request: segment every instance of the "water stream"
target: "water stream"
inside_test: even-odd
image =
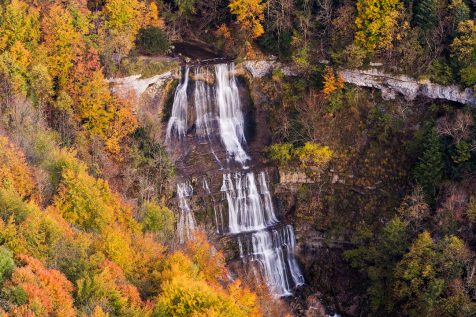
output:
[[[194,71],[195,80],[189,85],[190,68],[186,68],[181,83],[177,86],[171,113],[166,132],[166,137],[169,147],[173,147],[186,136],[196,137],[200,144],[207,143],[210,147],[222,173],[222,182],[220,190],[225,208],[221,208],[222,204],[218,203],[206,178],[202,180],[202,189],[211,199],[217,233],[233,235],[239,247],[240,257],[245,265],[251,262],[257,263],[264,280],[271,292],[277,296],[285,296],[292,295],[294,288],[305,282],[295,256],[295,239],[292,225],[282,225],[275,214],[272,196],[265,171],[251,171],[247,165],[253,161],[246,151],[245,124],[237,81],[234,77],[234,64],[220,64],[214,66],[215,80],[213,86],[201,79],[200,73],[209,71],[198,68]],[[177,195],[180,212],[177,228],[180,243],[192,238],[196,225],[195,218],[189,202],[193,194],[193,188],[189,182],[177,184]],[[219,140],[219,145],[223,148],[225,167],[221,164],[219,159],[213,150],[213,140]],[[191,113],[194,109],[195,118],[190,122]],[[189,127],[188,123],[194,121],[193,126]],[[205,74],[207,79],[209,74]]]

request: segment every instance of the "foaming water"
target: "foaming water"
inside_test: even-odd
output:
[[[215,66],[216,80],[216,97],[219,110],[219,127],[221,140],[226,149],[228,156],[238,162],[243,164],[250,159],[242,147],[242,143],[245,143],[244,128],[244,121],[241,106],[239,92],[234,74],[234,64],[221,64]]]
[[[175,92],[171,115],[167,125],[166,134],[166,142],[170,143],[172,138],[181,139],[186,136],[187,128],[187,122],[188,102],[187,91],[189,80],[189,69],[188,66],[185,70],[183,81],[178,85]]]
[[[229,232],[234,234],[244,232],[262,230],[278,222],[274,210],[270,201],[269,192],[266,184],[261,184],[261,179],[265,177],[260,175],[260,192],[257,188],[254,172],[242,173],[238,172],[233,175],[229,173],[223,175],[223,181],[221,191],[225,193],[228,206],[229,226]]]
[[[203,81],[198,79],[195,83],[194,95],[194,99],[196,114],[196,118],[195,123],[197,136],[204,140],[210,136],[214,114],[213,113],[212,101],[211,97],[212,93],[212,88]],[[201,73],[201,68],[197,68],[195,73],[197,75]],[[204,71],[208,73],[208,69]]]
[[[179,242],[182,244],[187,240],[193,239],[193,233],[196,228],[196,223],[195,218],[191,209],[188,202],[189,197],[191,197],[193,193],[193,188],[189,183],[185,182],[177,184],[177,193],[179,205],[180,210],[181,210],[177,227],[177,233],[179,238]]]
[[[292,290],[296,287],[304,284],[304,279],[294,255],[295,249],[295,238],[292,226],[288,225],[280,228],[256,232],[251,235],[251,241],[244,245],[240,237],[238,241],[240,253],[240,257],[249,261],[254,261],[258,262],[265,280],[271,292],[277,296],[288,296],[292,295]]]

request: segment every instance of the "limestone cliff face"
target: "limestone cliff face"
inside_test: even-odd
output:
[[[374,88],[381,90],[383,98],[388,99],[394,99],[398,93],[408,100],[413,100],[418,96],[422,96],[434,99],[441,99],[476,106],[476,92],[471,89],[462,89],[458,86],[454,85],[448,86],[439,85],[425,80],[419,81],[413,78],[403,75],[391,75],[377,69],[361,70],[341,70],[339,73],[346,83],[354,84],[358,86]]]
[[[440,99],[476,106],[476,92],[469,88],[463,89],[456,85],[445,86],[425,80],[420,80],[404,75],[394,75],[375,68],[366,70],[354,69],[345,69],[338,71],[346,83],[364,87],[374,88],[382,91],[382,95],[384,99],[395,99],[397,94],[401,95],[408,100],[414,100],[417,96],[421,96],[433,99]],[[243,63],[244,68],[255,78],[262,78],[271,75],[274,69],[281,69],[284,75],[289,76],[296,76],[300,73],[288,65],[272,60],[262,60],[260,61],[247,61]]]
[[[141,74],[122,78],[114,78],[107,80],[112,86],[112,91],[119,94],[126,95],[133,91],[137,96],[141,96],[147,89],[151,87],[158,88],[162,87],[167,81],[174,78],[174,74],[170,71],[165,73],[161,74],[148,78],[142,78]]]

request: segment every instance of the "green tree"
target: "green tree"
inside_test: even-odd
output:
[[[290,162],[293,156],[293,153],[294,149],[293,144],[289,143],[276,143],[278,144],[273,144],[269,149],[269,157],[273,160],[278,162],[280,166],[283,166]]]
[[[424,140],[422,154],[414,170],[414,175],[417,182],[424,190],[428,198],[432,200],[438,188],[444,177],[444,168],[443,151],[438,134],[433,127],[427,134]]]
[[[160,207],[157,203],[153,202],[149,202],[142,205],[142,211],[143,216],[142,223],[145,231],[153,232],[159,240],[164,242],[173,238],[174,232],[174,225],[175,223],[174,214],[171,210],[166,207]]]
[[[393,311],[395,303],[389,288],[393,283],[395,266],[402,257],[406,250],[408,243],[407,223],[396,217],[389,221],[377,236],[374,235],[369,227],[360,227],[353,236],[352,241],[357,247],[344,252],[345,258],[350,261],[353,267],[364,272],[368,278],[367,293],[370,303],[370,309],[374,313],[383,315]]]
[[[160,28],[156,27],[152,27],[148,28],[144,28],[140,30],[137,38],[136,43],[140,51],[146,54],[162,54],[166,52],[169,48],[170,44],[165,33]]]
[[[459,73],[464,85],[476,87],[476,25],[474,20],[467,20],[459,23],[457,30],[458,34],[451,45],[452,58],[455,59],[459,66]]]
[[[426,231],[420,234],[412,245],[409,251],[398,265],[395,271],[395,275],[396,281],[394,291],[396,298],[404,303],[403,306],[410,316],[429,315],[437,300],[444,290],[444,279],[437,274],[436,267],[437,251],[429,232]]]
[[[429,232],[425,231],[419,235],[403,258],[398,264],[395,271],[394,295],[409,316],[465,316],[475,307],[462,287],[454,287],[461,282],[465,267],[470,259],[470,252],[462,240],[454,236],[447,236],[437,242],[433,240]]]
[[[13,257],[13,253],[7,249],[3,247],[0,247],[0,287],[6,279],[10,278],[10,277],[13,272],[15,266],[14,264]]]
[[[425,30],[431,29],[437,25],[438,19],[438,6],[439,0],[420,0],[415,3],[414,9],[414,20],[416,24]]]

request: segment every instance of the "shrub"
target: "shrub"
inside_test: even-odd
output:
[[[306,142],[304,146],[296,150],[296,155],[301,163],[305,167],[311,167],[324,168],[331,159],[333,155],[333,151],[327,146],[323,146],[316,143]]]
[[[4,281],[10,277],[13,271],[14,267],[13,255],[12,252],[7,249],[3,247],[0,247],[0,287]]]
[[[277,161],[280,166],[283,166],[287,164],[292,159],[293,145],[290,143],[284,143],[280,144],[273,144],[269,149],[269,156],[272,160]]]
[[[142,222],[145,230],[151,232],[155,233],[159,240],[164,241],[168,239],[173,238],[174,230],[174,214],[171,210],[166,207],[162,207],[154,202],[148,202],[150,203],[145,203],[142,207],[143,218]]]
[[[140,30],[136,42],[137,46],[142,53],[149,54],[162,54],[166,52],[170,45],[165,33],[161,29],[157,27],[152,27],[150,28],[145,28]]]

